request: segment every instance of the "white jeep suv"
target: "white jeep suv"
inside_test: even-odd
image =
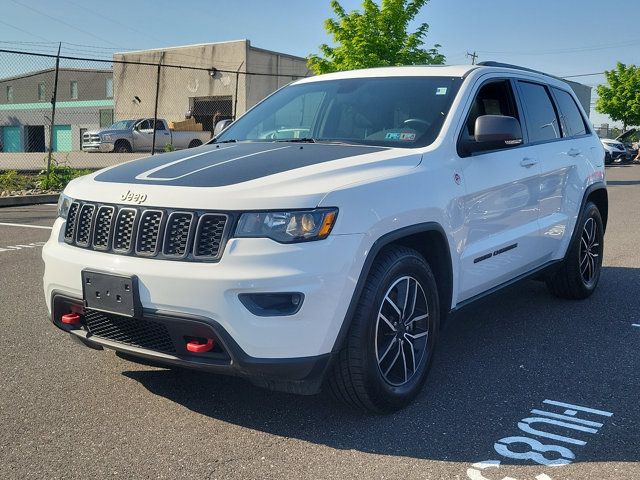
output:
[[[113,349],[129,359],[241,376],[260,386],[304,394],[316,393],[324,384],[339,398],[358,407],[385,413],[402,407],[418,394],[425,380],[439,332],[450,313],[523,278],[544,278],[554,296],[577,299],[591,295],[600,277],[607,212],[603,148],[569,86],[557,78],[515,66],[489,63],[473,66],[383,68],[330,74],[293,82],[262,101],[206,145],[188,151],[167,153],[122,164],[70,182],[60,200],[58,218],[43,253],[45,263],[44,288],[52,323],[89,347]]]

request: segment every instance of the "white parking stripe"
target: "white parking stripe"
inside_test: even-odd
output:
[[[640,327],[640,324],[632,324],[633,327]]]
[[[0,225],[5,226],[21,227],[26,228],[31,228],[42,229],[51,230],[52,228],[53,227],[35,225],[23,224],[12,223],[0,222]]]

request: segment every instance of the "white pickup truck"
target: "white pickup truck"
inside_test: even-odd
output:
[[[83,137],[82,150],[90,152],[115,152],[119,153],[142,152],[152,151],[154,118],[142,118],[144,119],[122,120],[107,128],[96,131],[84,132]],[[211,138],[211,131],[177,131],[169,129],[167,123],[164,119],[158,119],[156,125],[155,150],[162,151],[168,143],[176,150],[200,146]]]

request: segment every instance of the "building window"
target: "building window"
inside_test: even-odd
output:
[[[9,86],[6,87],[6,102],[9,103],[13,103],[14,99],[13,91],[13,87],[9,85]]]
[[[38,100],[40,101],[44,101],[46,100],[45,95],[46,97],[45,84],[44,82],[38,84]]]
[[[106,79],[106,98],[113,98],[113,78],[111,77],[107,78]]]
[[[71,81],[70,84],[70,95],[71,99],[78,99],[78,86],[77,81]]]
[[[114,113],[113,109],[100,109],[99,112],[99,122],[100,128],[105,128],[113,125],[114,121]]]

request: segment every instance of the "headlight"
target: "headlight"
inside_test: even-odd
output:
[[[112,139],[111,135],[107,134],[101,136],[102,141],[111,141]]]
[[[337,217],[338,210],[334,208],[320,209],[300,211],[264,212],[253,212],[241,214],[235,233],[235,237],[250,238],[269,238],[282,243],[292,243],[325,239],[329,235]]]
[[[75,201],[70,197],[66,196],[64,193],[60,193],[57,208],[57,215],[61,218],[66,219],[68,214],[70,205]]]

